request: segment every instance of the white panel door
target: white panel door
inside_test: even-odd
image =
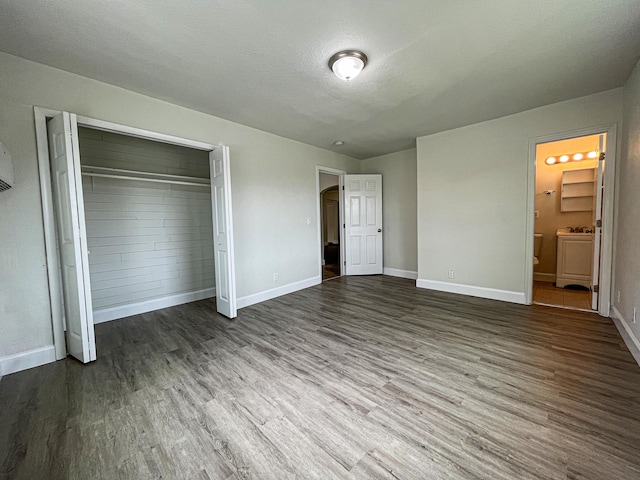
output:
[[[604,175],[605,163],[604,142],[604,135],[600,135],[600,154],[598,164],[596,171],[596,191],[594,211],[594,223],[595,227],[593,255],[593,269],[591,273],[592,309],[597,311],[599,307],[600,264],[602,244],[603,201],[604,195]]]
[[[382,176],[377,174],[369,174],[365,175],[344,175],[345,233],[345,259],[346,275],[383,274],[382,221]]]
[[[236,298],[234,248],[233,239],[230,170],[230,163],[229,150],[227,146],[221,146],[210,152],[211,191],[213,220],[214,256],[216,285],[216,301],[217,311],[229,318],[233,318],[237,316]]]
[[[56,220],[64,301],[64,309],[66,328],[66,341],[68,353],[85,364],[96,359],[96,352],[86,238],[83,197],[81,180],[76,115],[64,112],[49,120],[47,126],[50,157],[52,188]]]

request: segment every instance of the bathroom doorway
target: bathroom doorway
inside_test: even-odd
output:
[[[599,310],[599,301],[602,241],[602,224],[604,189],[604,171],[606,156],[607,134],[603,132],[595,134],[536,144],[535,161],[534,242],[532,303],[586,311]]]

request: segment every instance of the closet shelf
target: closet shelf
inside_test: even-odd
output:
[[[82,176],[123,179],[127,180],[146,181],[162,183],[198,186],[210,186],[210,179],[206,178],[145,172],[130,170],[95,166],[83,165],[81,169]]]

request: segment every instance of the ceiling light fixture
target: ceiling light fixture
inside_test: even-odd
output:
[[[333,145],[336,146],[343,146],[345,142],[341,140],[337,140],[333,142]]]
[[[330,58],[328,63],[329,67],[338,78],[348,81],[358,76],[365,67],[367,63],[367,57],[363,52],[356,50],[344,50],[335,54]]]
[[[598,157],[597,151],[589,151],[587,155],[589,159],[594,159]]]
[[[577,153],[573,155],[573,160],[575,161],[579,161],[583,159],[584,157],[585,156],[581,153]]]
[[[546,164],[551,165],[555,164],[556,162],[556,158],[551,156],[552,157],[548,157],[545,161]]]
[[[569,161],[569,156],[567,155],[564,155],[560,156],[560,162],[564,163],[568,161]]]

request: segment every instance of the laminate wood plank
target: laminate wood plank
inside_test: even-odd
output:
[[[342,278],[241,310],[234,322],[217,315],[213,298],[95,326],[99,360],[86,366],[69,359],[0,378],[0,479],[138,479],[155,478],[242,479],[347,478],[415,479],[426,478],[479,479],[640,479],[640,371],[610,320],[588,313],[536,306],[525,306],[416,289],[410,280],[378,276]]]

